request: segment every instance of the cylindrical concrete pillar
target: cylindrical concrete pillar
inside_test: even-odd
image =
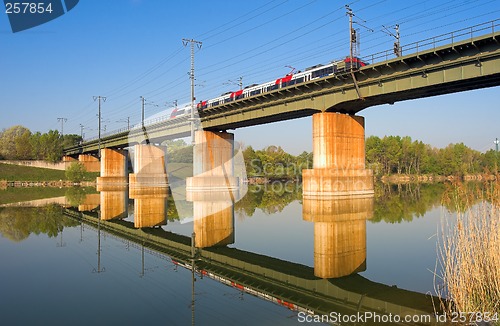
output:
[[[127,164],[127,160],[128,152],[125,150],[115,150],[106,148],[101,150],[101,163],[100,161],[101,168],[100,177],[97,178],[97,183],[100,184],[106,183],[121,184],[126,184],[128,180],[127,176],[128,174]]]
[[[238,187],[238,178],[234,176],[234,162],[233,158],[234,152],[234,135],[230,133],[198,130],[195,135],[195,143],[193,155],[193,177],[186,179],[186,186],[188,190],[221,190],[221,191],[234,189]]]
[[[352,116],[343,114],[326,112],[313,115],[313,169],[327,168],[348,169],[365,169],[365,146],[364,123],[364,118],[360,116]]]
[[[100,172],[101,165],[98,158],[94,157],[94,156],[82,154],[78,156],[78,161],[82,164],[83,164],[87,172]]]
[[[167,186],[166,162],[165,164],[166,147],[151,145],[143,145],[141,144],[134,146],[134,173],[129,175],[129,182],[132,187],[139,186],[137,187],[148,186]]]
[[[304,198],[328,197],[360,195],[372,196],[374,192],[373,175],[372,171],[365,168],[364,117],[354,116],[336,113],[324,112],[313,115],[313,169],[303,170],[303,194]]]
[[[234,134],[223,132],[217,132],[198,130],[195,134],[195,143],[193,155],[193,161],[194,167],[193,176],[222,176],[227,175],[232,176],[234,173],[233,168]]]

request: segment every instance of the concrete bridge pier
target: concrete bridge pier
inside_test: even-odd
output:
[[[97,184],[127,185],[127,178],[128,170],[127,165],[128,151],[124,150],[117,150],[106,148],[101,150],[100,175],[97,179]]]
[[[239,183],[238,178],[234,176],[234,135],[230,133],[199,130],[195,132],[195,143],[193,151],[193,177],[187,178],[186,183],[186,200],[193,202],[193,208],[195,243],[196,248],[202,248],[216,246],[223,246],[234,243],[234,202],[239,199]]]
[[[303,199],[303,220],[314,223],[314,275],[321,278],[337,278],[366,270],[366,220],[373,217],[374,205],[374,197],[360,196],[362,197],[342,197],[334,200],[314,199]]]
[[[200,248],[219,246],[225,246],[234,243],[234,199],[228,196],[226,192],[214,191],[187,191],[187,200],[193,202],[193,216],[194,220],[193,231],[195,234],[195,247]]]
[[[77,159],[73,157],[69,156],[66,155],[62,157],[62,160],[65,164],[65,169],[67,169],[72,163],[77,162],[81,163],[85,168],[87,172],[100,172],[100,164],[99,159],[91,155],[87,154],[80,154]]]
[[[147,186],[160,187],[166,187],[168,184],[166,169],[166,162],[165,158],[166,154],[166,148],[161,146],[145,144],[134,145],[134,173],[129,175],[129,183],[131,187],[143,187]]]
[[[360,116],[355,116],[337,113],[323,112],[313,115],[313,169],[303,170],[303,198],[310,198],[349,196],[373,196],[374,192],[373,172],[365,167],[365,149],[364,118]]]
[[[85,168],[87,172],[100,172],[100,163],[98,158],[91,155],[82,154],[78,156],[78,160]]]
[[[134,227],[137,228],[153,227],[167,224],[167,207],[168,187],[161,187],[147,186],[141,187],[137,186],[130,188],[130,198],[134,200]]]
[[[186,187],[187,191],[203,191],[207,190],[216,191],[232,191],[238,189],[239,183],[238,178],[234,176],[234,134],[223,132],[216,132],[201,130],[195,132],[195,145],[193,151],[193,177],[187,178],[186,183]]]

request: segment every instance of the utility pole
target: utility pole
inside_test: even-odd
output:
[[[497,137],[495,141],[494,142],[494,143],[496,146],[496,151],[498,154],[499,148],[499,144],[500,142]]]
[[[59,121],[57,122],[61,121],[61,137],[65,136],[64,135],[63,130],[64,122],[67,122],[67,118],[61,117],[56,119]]]
[[[141,119],[142,123],[142,127],[144,128],[145,112],[145,98],[142,96],[140,96],[141,102],[141,108],[142,116],[141,114],[142,118]]]
[[[396,40],[394,43],[393,51],[396,56],[399,57],[402,55],[402,51],[400,43],[400,37],[399,24],[396,24],[395,26],[396,34],[393,34],[388,28],[383,25],[382,26],[385,30],[382,31],[389,35],[394,37]]]
[[[190,43],[191,53],[191,69],[190,73],[191,85],[191,115],[190,119],[191,123],[191,136],[193,145],[195,142],[194,127],[195,120],[194,116],[195,104],[195,97],[194,88],[195,84],[194,61],[194,48],[195,44],[197,45],[198,49],[201,49],[202,43],[202,42],[194,40],[195,39],[182,39],[183,46],[187,46],[189,42]]]
[[[94,101],[98,100],[98,157],[100,161],[101,155],[101,100],[105,102],[106,101],[106,97],[99,96],[95,96],[93,97]]]
[[[353,54],[354,47],[356,43],[356,32],[353,28],[353,18],[354,14],[351,8],[347,5],[345,5],[347,12],[346,14],[349,16],[349,40],[350,38],[349,45],[350,66],[350,70],[352,70]]]
[[[81,124],[80,123],[81,135],[82,141],[83,139],[83,134],[84,126]]]
[[[355,56],[359,56],[360,49],[359,48],[359,37],[358,33],[353,27],[354,23],[366,29],[371,32],[375,31],[374,30],[362,24],[358,21],[353,21],[353,17],[356,16],[358,20],[359,20],[364,23],[366,23],[366,21],[355,15],[349,5],[345,5],[345,7],[347,11],[346,13],[349,17],[349,23],[350,51],[351,69],[349,70],[352,70],[352,65],[353,57]]]

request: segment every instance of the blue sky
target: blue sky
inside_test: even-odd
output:
[[[146,115],[151,116],[172,108],[172,102],[188,103],[190,94],[190,51],[182,45],[181,38],[192,38],[204,43],[195,55],[196,79],[196,96],[198,100],[216,97],[227,91],[237,89],[238,78],[243,77],[243,85],[269,81],[286,74],[290,65],[299,69],[341,58],[348,54],[348,19],[343,6],[348,3],[358,17],[354,19],[374,32],[358,24],[361,39],[360,57],[392,48],[393,38],[382,31],[382,25],[389,27],[399,24],[401,29],[401,44],[405,44],[499,18],[500,4],[499,0],[427,1],[364,0],[345,2],[327,0],[217,1],[109,0],[82,0],[73,10],[46,24],[18,33],[11,33],[6,13],[0,12],[0,90],[0,130],[20,123],[33,131],[44,132],[62,127],[57,118],[67,118],[63,132],[80,134],[80,124],[85,126],[85,136],[90,137],[97,133],[97,105],[92,96],[107,96],[107,101],[102,106],[103,123],[108,131],[124,127],[128,116],[132,124],[140,121],[140,96],[146,97]],[[408,135],[437,147],[460,142],[482,152],[494,147],[493,141],[500,136],[500,106],[499,101],[500,87],[479,90],[368,108],[360,113],[366,120],[366,135]],[[235,139],[259,149],[272,144],[279,145],[293,154],[312,149],[311,117],[272,124],[234,130]]]

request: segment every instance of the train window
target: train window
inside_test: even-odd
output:
[[[270,86],[270,90],[275,90],[279,88],[279,86],[277,83],[276,85]]]
[[[304,81],[304,77],[300,77],[302,78],[297,78],[295,81],[295,83],[302,83]]]

